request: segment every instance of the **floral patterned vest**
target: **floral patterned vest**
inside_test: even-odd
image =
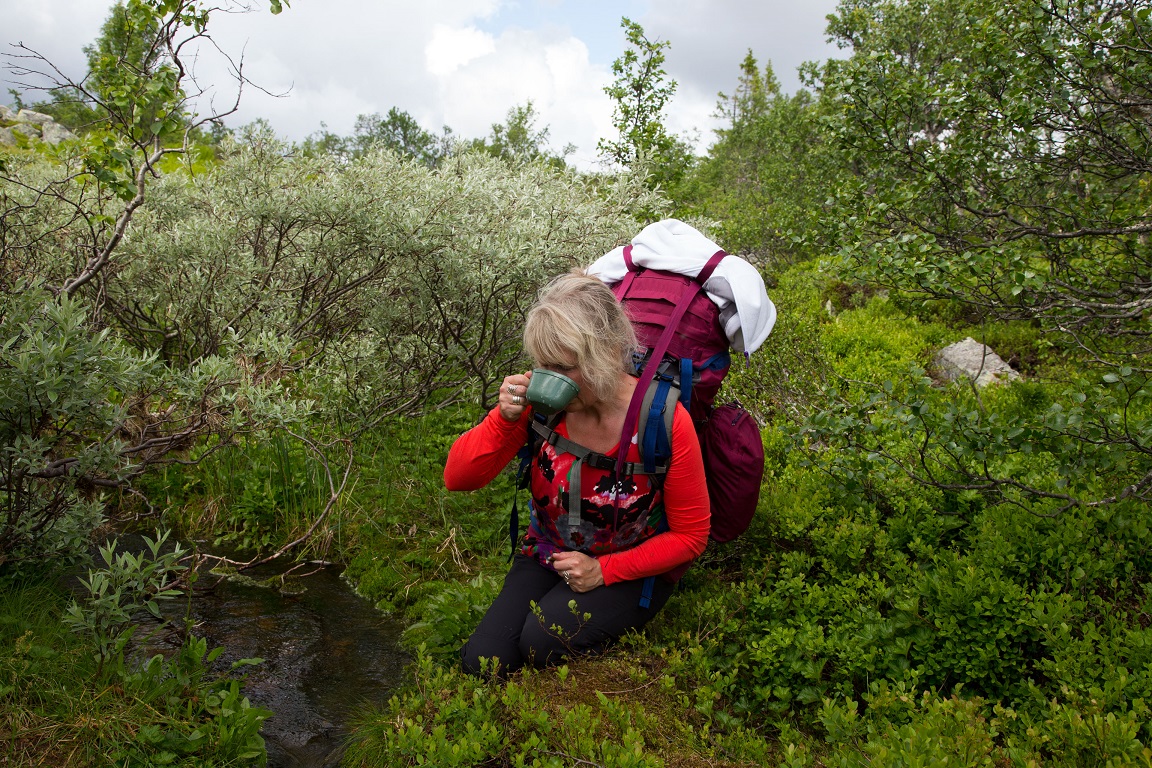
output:
[[[663,495],[660,483],[645,475],[632,475],[613,482],[611,471],[583,465],[579,486],[583,494],[580,504],[580,524],[574,527],[569,521],[569,496],[570,476],[577,458],[543,440],[532,463],[530,482],[530,523],[522,542],[521,553],[534,557],[543,565],[550,567],[549,558],[554,551],[575,550],[593,556],[629,549],[654,535],[663,519]],[[639,461],[639,451],[634,441],[629,447],[628,461]]]

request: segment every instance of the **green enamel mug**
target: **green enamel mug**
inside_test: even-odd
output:
[[[526,395],[528,402],[532,405],[535,411],[544,415],[551,415],[564,409],[579,392],[579,387],[571,378],[547,369],[533,369]]]

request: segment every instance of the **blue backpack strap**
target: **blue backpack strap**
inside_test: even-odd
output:
[[[641,430],[641,437],[639,444],[642,462],[646,471],[652,472],[655,468],[657,449],[657,444],[660,428],[663,423],[663,412],[667,394],[670,388],[670,382],[663,380],[656,380],[649,388],[645,395],[641,408],[639,421]]]
[[[534,414],[528,423],[526,443],[517,451],[517,456],[520,460],[516,473],[516,478],[509,518],[509,534],[511,549],[509,557],[510,562],[515,555],[519,533],[518,491],[529,487],[530,481],[530,468],[539,444],[535,437],[536,432],[533,428],[535,424],[546,425],[546,418],[539,414]],[[531,513],[531,501],[529,507]]]
[[[640,608],[647,609],[650,607],[654,590],[655,576],[650,576],[645,578],[642,587],[642,591],[639,603]]]
[[[649,576],[644,579],[642,586],[641,596],[639,602],[639,607],[646,610],[650,607],[654,592],[656,576]],[[662,516],[656,528],[657,533],[667,532],[669,529],[666,516]]]
[[[687,410],[690,406],[690,400],[693,381],[693,361],[689,358],[680,358],[680,371],[679,378],[681,391],[680,396],[680,401]]]
[[[710,358],[701,366],[701,370],[722,370],[728,368],[731,364],[731,357],[728,351],[723,351]]]
[[[656,455],[659,462],[666,465],[670,463],[672,454],[671,445],[676,404],[678,400],[675,389],[670,389],[666,397],[662,426],[663,428],[658,437]]]
[[[671,458],[671,442],[672,426],[676,404],[679,400],[676,390],[668,380],[663,378],[651,385],[645,399],[641,416],[645,431],[641,446],[642,461],[646,469],[659,461],[666,468]],[[644,579],[639,605],[643,609],[649,609],[654,594],[655,576],[649,576]],[[656,532],[662,532],[668,530],[666,518],[662,517]],[[653,407],[654,400],[660,407]]]
[[[656,474],[658,466],[666,467],[671,457],[671,436],[676,404],[678,400],[678,392],[671,381],[662,378],[651,384],[642,404],[640,420],[643,432],[639,444],[642,462],[646,474]]]

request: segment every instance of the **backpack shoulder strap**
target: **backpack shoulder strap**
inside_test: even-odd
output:
[[[530,430],[545,441],[552,445],[559,451],[568,453],[583,459],[584,465],[603,470],[612,470],[616,465],[616,460],[603,454],[591,450],[582,445],[563,436],[555,430],[555,424],[550,422],[543,422],[534,420],[530,426]],[[657,466],[651,470],[647,470],[642,462],[624,462],[625,475],[658,475],[666,473],[667,466]]]
[[[644,395],[653,379],[674,334],[692,299],[710,277],[719,263],[727,254],[722,249],[712,256],[693,281],[688,282],[677,302],[675,310],[670,317],[641,374],[639,383],[630,403],[621,435],[631,435],[636,427]],[[617,474],[622,472],[624,461],[622,456],[617,456]]]
[[[613,289],[614,294],[619,302],[626,296],[630,288],[635,277],[642,269],[635,264],[632,258],[633,245],[626,245],[623,249],[623,257],[627,270],[624,277]]]
[[[671,457],[671,436],[676,403],[679,399],[679,392],[667,378],[662,377],[652,382],[644,396],[638,418],[642,431],[639,443],[642,462],[646,471],[653,472],[658,464],[667,467]]]
[[[530,483],[530,467],[534,456],[538,448],[538,439],[533,436],[536,432],[535,425],[543,422],[543,416],[534,415],[529,421],[525,444],[520,448],[517,454],[520,460],[516,473],[509,518],[509,534],[511,549],[509,556],[509,563],[516,554],[516,546],[519,535],[518,491],[527,488]]]
[[[541,422],[534,419],[531,424],[532,431],[558,450],[575,456],[576,460],[569,471],[568,480],[568,518],[570,527],[579,527],[581,520],[581,482],[582,468],[586,465],[608,471],[615,469],[618,465],[615,460],[588,448],[559,434],[555,427],[559,421]],[[626,461],[622,463],[625,475],[661,475],[667,473],[668,463],[647,467],[646,462],[636,463]],[[617,452],[626,457],[628,448],[622,439]]]

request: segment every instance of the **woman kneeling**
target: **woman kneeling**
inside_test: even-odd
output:
[[[622,449],[631,464],[641,461],[636,434],[621,438],[626,416],[637,382],[632,361],[637,342],[631,324],[609,288],[596,278],[575,272],[551,281],[527,315],[523,343],[537,368],[561,374],[576,382],[578,394],[548,423],[559,439],[538,441],[530,466],[530,523],[501,591],[462,650],[464,670],[479,674],[482,659],[489,659],[488,669],[508,673],[528,664],[542,668],[569,656],[598,653],[629,629],[643,626],[666,602],[683,567],[705,549],[709,530],[709,502],[698,440],[688,412],[677,403],[671,438],[672,454],[666,475],[616,474],[612,462],[579,460],[583,449],[615,460]],[[526,396],[533,371],[504,378],[497,405],[479,425],[458,438],[449,452],[444,479],[449,490],[473,490],[488,484],[525,445],[534,411]]]

